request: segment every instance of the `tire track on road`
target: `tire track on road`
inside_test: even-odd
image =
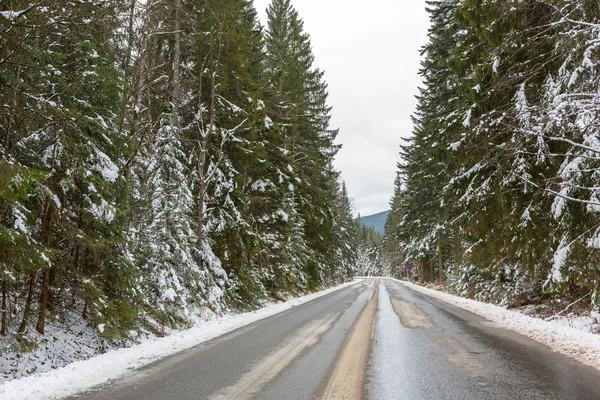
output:
[[[377,306],[379,291],[379,281],[376,281],[374,290],[348,337],[335,368],[326,388],[322,399],[327,400],[343,399],[350,400],[359,400],[364,398],[364,392],[367,368],[370,352],[375,315],[377,310]]]
[[[228,399],[243,400],[247,400],[253,398],[266,384],[272,380],[306,349],[311,347],[318,343],[321,336],[329,330],[333,323],[340,313],[333,313],[322,319],[309,324],[304,328],[289,341],[277,350],[273,352],[256,365],[233,385],[221,390],[209,398],[209,400],[224,400]]]

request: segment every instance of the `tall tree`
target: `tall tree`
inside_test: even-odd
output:
[[[335,199],[337,176],[330,163],[338,149],[333,143],[338,132],[329,128],[331,108],[327,106],[327,87],[323,80],[323,72],[313,67],[314,56],[312,52],[309,37],[304,31],[303,22],[289,0],[274,0],[267,10],[268,28],[265,35],[266,55],[266,72],[270,78],[266,88],[266,97],[270,106],[268,113],[273,122],[279,127],[287,154],[287,173],[292,179],[290,194],[297,208],[302,225],[297,228],[302,230],[311,254],[304,270],[311,286],[316,286],[334,277],[326,271],[334,261],[335,250],[330,246],[335,228],[331,205]]]
[[[404,258],[419,257],[422,279],[433,279],[432,265],[449,267],[450,282],[460,291],[507,304],[518,299],[540,297],[543,288],[547,293],[576,295],[585,290],[596,294],[598,280],[588,265],[596,260],[593,236],[597,230],[593,176],[581,171],[595,171],[596,151],[593,120],[583,116],[595,112],[594,80],[581,78],[593,76],[596,62],[595,47],[585,40],[597,30],[598,3],[594,1],[575,2],[535,1],[446,1],[428,1],[432,23],[430,42],[424,49],[423,75],[425,79],[415,120],[414,136],[403,150],[403,162],[400,167],[405,190],[396,192],[394,202],[399,204],[392,218]]]

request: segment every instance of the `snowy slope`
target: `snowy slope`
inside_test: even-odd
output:
[[[153,338],[132,347],[110,351],[83,361],[78,361],[61,368],[44,373],[10,381],[0,385],[0,399],[4,400],[17,399],[52,399],[64,397],[120,377],[134,370],[166,356],[173,354],[224,334],[259,320],[263,319],[356,283],[350,282],[345,284],[319,292],[268,306],[256,311],[235,315],[228,315],[217,320],[200,324],[186,331],[176,333],[163,338]]]

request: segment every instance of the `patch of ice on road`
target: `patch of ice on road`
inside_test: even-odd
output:
[[[564,325],[562,321],[546,321],[528,316],[516,311],[508,310],[502,307],[468,299],[416,285],[405,281],[394,280],[419,292],[444,301],[481,316],[503,327],[525,335],[548,346],[555,351],[562,353],[600,370],[600,335],[584,332],[573,327]]]
[[[285,302],[270,305],[258,310],[246,313],[234,315],[227,315],[214,321],[201,323],[186,331],[178,332],[163,338],[152,338],[132,347],[115,350],[93,357],[87,360],[74,362],[64,367],[41,374],[10,381],[0,385],[0,398],[4,400],[17,399],[34,399],[38,400],[63,398],[123,376],[129,372],[159,359],[186,349],[254,322],[274,315],[346,287],[356,284],[356,282],[350,282],[326,290],[289,300]]]

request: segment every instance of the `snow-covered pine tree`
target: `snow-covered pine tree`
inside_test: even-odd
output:
[[[149,166],[149,180],[148,185],[153,196],[150,211],[150,223],[141,235],[145,244],[139,248],[142,256],[140,263],[142,268],[147,304],[150,310],[158,304],[159,312],[166,313],[159,318],[175,317],[172,323],[190,318],[190,303],[205,294],[205,289],[203,272],[198,266],[195,254],[196,236],[193,226],[194,199],[188,185],[189,176],[184,162],[185,158],[179,135],[179,129],[168,119],[159,130],[155,146],[155,153]]]
[[[552,175],[552,165],[542,165],[536,155],[538,142],[518,129],[518,121],[528,118],[527,103],[515,106],[515,99],[524,99],[526,95],[520,88],[526,85],[529,101],[535,102],[539,95],[539,88],[544,79],[544,68],[552,68],[553,61],[545,56],[552,46],[552,30],[548,29],[547,8],[541,3],[493,2],[485,5],[465,4],[458,9],[458,20],[467,33],[457,46],[457,75],[467,78],[471,103],[469,123],[466,127],[465,142],[467,146],[457,149],[457,156],[463,167],[457,178],[452,181],[455,197],[460,198],[462,204],[469,205],[470,215],[463,214],[456,222],[469,229],[468,235],[463,235],[462,248],[471,250],[465,260],[473,265],[483,281],[491,282],[488,288],[479,291],[498,301],[509,301],[525,288],[517,288],[523,280],[535,283],[544,267],[539,258],[546,258],[552,224],[542,211],[548,204],[543,195],[523,182],[523,177],[536,181],[543,181],[546,175]],[[458,58],[465,48],[476,48],[469,57]],[[535,225],[539,234],[532,234],[531,230]]]
[[[598,285],[597,269],[591,268],[598,258],[595,242],[598,227],[595,172],[597,155],[594,117],[596,111],[595,86],[596,47],[592,37],[597,34],[598,1],[569,2],[541,1],[444,1],[428,1],[433,24],[429,43],[424,50],[423,76],[425,80],[415,121],[415,134],[405,147],[401,169],[404,189],[396,192],[390,221],[403,258],[420,257],[429,270],[436,251],[439,262],[451,266],[450,280],[460,292],[506,303],[527,301],[541,297],[543,282],[547,294],[576,296],[587,290],[597,301]],[[438,250],[435,232],[446,232],[451,240]],[[421,279],[432,279],[432,273],[424,273]],[[386,243],[386,255],[395,253]]]
[[[397,173],[394,185],[394,193],[390,202],[390,211],[384,225],[384,232],[382,240],[382,259],[390,271],[391,276],[399,278],[403,276],[405,262],[411,258],[406,254],[405,242],[401,237],[403,232],[402,227],[402,219],[404,215],[403,206],[403,201],[405,197],[403,191],[402,175]]]
[[[335,235],[334,214],[331,207],[336,198],[337,174],[330,163],[338,149],[333,143],[338,132],[329,129],[330,109],[327,105],[327,92],[323,77],[323,72],[313,67],[313,56],[308,35],[304,31],[303,22],[289,0],[274,0],[267,10],[268,26],[265,35],[266,55],[265,64],[266,72],[270,77],[266,90],[268,114],[274,124],[279,126],[284,139],[284,146],[288,160],[288,172],[293,179],[290,188],[303,225],[296,228],[304,233],[311,255],[304,268],[310,286],[318,286],[336,278],[331,273],[337,251],[333,243]]]
[[[354,254],[343,229],[350,219],[349,199],[338,183],[338,174],[332,167],[335,133],[328,128],[330,110],[322,72],[312,67],[313,56],[300,19],[287,1],[278,1],[286,32],[278,45],[264,41],[251,0],[187,2],[181,0],[67,1],[29,3],[8,1],[0,16],[0,99],[5,106],[0,109],[0,280],[3,314],[0,333],[32,340],[31,327],[36,316],[38,333],[46,333],[47,319],[63,313],[89,321],[105,339],[128,336],[152,318],[172,326],[184,321],[197,306],[209,306],[215,311],[226,304],[247,307],[262,297],[334,283],[351,273]]]
[[[455,155],[451,147],[453,137],[458,136],[463,124],[457,118],[458,110],[464,108],[465,97],[455,93],[462,85],[449,66],[453,61],[450,56],[459,35],[459,27],[451,22],[459,1],[452,0],[427,1],[432,25],[429,32],[430,41],[422,50],[425,56],[421,72],[425,85],[420,91],[416,113],[413,118],[414,126],[413,135],[402,148],[399,169],[400,176],[396,180],[392,211],[388,218],[394,234],[390,238],[400,249],[401,260],[395,261],[397,267],[410,261],[419,265],[419,274],[426,280],[445,279],[444,272],[450,257],[453,238],[449,233],[451,209],[444,192],[449,179],[448,174],[453,172],[448,167]],[[386,248],[386,253],[395,257],[392,248]]]
[[[50,252],[40,241],[36,226],[37,210],[43,196],[32,196],[32,193],[40,192],[47,177],[46,173],[35,168],[27,161],[15,154],[15,145],[32,130],[41,124],[40,116],[33,111],[44,106],[44,98],[26,96],[35,93],[34,83],[42,81],[43,72],[33,66],[43,52],[44,43],[36,43],[27,39],[34,34],[34,25],[47,17],[38,6],[27,9],[9,7],[0,18],[0,29],[2,33],[0,44],[0,72],[2,88],[0,98],[5,107],[0,110],[0,133],[2,140],[0,151],[0,277],[2,283],[2,314],[0,334],[4,336],[15,330],[20,321],[28,322],[31,306],[22,318],[14,309],[23,310],[26,300],[22,294],[27,290],[28,284],[35,285],[37,273],[41,266],[51,267]],[[22,329],[17,330],[23,334],[26,325],[21,322]],[[11,303],[17,305],[10,310],[7,304]]]
[[[117,334],[133,326],[135,312],[122,298],[130,297],[135,273],[127,259],[120,241],[126,209],[124,183],[119,176],[118,158],[125,142],[115,128],[115,117],[118,113],[118,97],[122,87],[122,77],[113,62],[115,53],[114,24],[119,5],[110,2],[89,1],[76,3],[60,2],[48,8],[34,2],[25,9],[10,11],[10,17],[2,20],[7,23],[3,43],[3,63],[19,65],[15,73],[8,74],[12,79],[14,109],[9,111],[4,138],[8,156],[22,169],[21,187],[27,191],[27,198],[19,208],[24,223],[34,240],[45,250],[33,252],[40,258],[30,260],[29,275],[17,278],[14,294],[22,312],[18,335],[25,333],[34,307],[37,315],[37,331],[42,335],[45,331],[47,311],[52,310],[54,316],[64,311],[66,303],[76,302],[89,311],[95,323],[106,321],[111,327],[106,332]],[[15,118],[18,103],[19,117]],[[37,177],[34,185],[30,177]]]
[[[375,231],[373,227],[368,227],[363,224],[362,220],[359,215],[355,222],[356,226],[355,232],[358,233],[356,249],[356,268],[358,276],[389,276],[389,272],[385,267],[381,254],[382,237],[379,233]]]
[[[543,174],[546,179],[541,182],[529,177],[521,178],[543,194],[552,203],[545,208],[551,219],[556,221],[549,245],[550,254],[544,270],[545,287],[548,291],[575,296],[586,290],[596,304],[600,303],[600,275],[597,266],[600,255],[598,238],[600,230],[599,209],[599,159],[600,151],[597,116],[599,108],[598,85],[598,45],[595,40],[600,32],[600,4],[596,1],[567,1],[560,4],[550,1],[543,2],[544,12],[558,29],[547,57],[554,60],[549,73],[542,76],[535,86],[529,80],[524,83],[515,102],[520,112],[519,127],[523,135],[536,144],[536,159],[552,165],[553,169],[546,169]]]
[[[355,241],[353,229],[354,222],[351,202],[349,196],[345,182],[343,180],[339,187],[336,199],[335,216],[334,220],[336,225],[337,238],[335,243],[335,247],[338,252],[338,260],[336,263],[338,270],[334,272],[337,279],[353,277],[356,273],[357,254],[357,250],[354,245]]]

